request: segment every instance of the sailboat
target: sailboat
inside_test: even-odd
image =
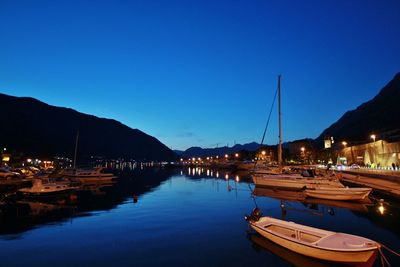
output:
[[[293,190],[314,189],[321,186],[325,187],[342,188],[344,187],[337,178],[333,177],[318,177],[314,175],[310,175],[309,177],[305,177],[299,174],[282,174],[282,134],[281,111],[281,74],[278,77],[278,87],[277,91],[278,95],[278,113],[279,133],[278,156],[278,167],[277,172],[273,174],[269,174],[257,173],[252,174],[253,183],[257,186],[266,187],[281,188],[279,189]]]
[[[117,178],[114,174],[106,172],[106,168],[102,167],[90,168],[81,168],[77,169],[76,166],[77,151],[79,135],[79,130],[77,133],[75,147],[74,155],[73,168],[69,169],[62,170],[60,173],[61,176],[81,183],[97,183],[104,182],[108,183]]]

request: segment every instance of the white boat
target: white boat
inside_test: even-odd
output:
[[[307,256],[324,260],[348,264],[372,264],[376,257],[378,249],[380,249],[380,244],[372,240],[362,237],[348,234],[329,231],[277,219],[269,217],[254,218],[254,214],[249,218],[250,226],[257,232],[264,237],[277,244],[297,253]]]
[[[297,201],[305,204],[312,205],[322,205],[330,207],[344,208],[363,213],[368,213],[368,207],[372,202],[367,197],[362,201],[353,202],[347,201],[341,201],[322,199],[311,198],[306,196],[304,191],[285,190],[266,187],[255,187],[252,194],[258,197],[265,197],[274,198],[280,200]]]
[[[305,177],[299,174],[280,174],[278,175],[252,175],[253,183],[257,186],[264,187],[268,187],[280,189],[298,190],[311,189],[323,186],[323,187],[340,188],[344,188],[344,185],[340,183],[338,179],[334,177]]]
[[[305,192],[306,196],[316,198],[332,200],[355,200],[360,201],[366,199],[372,190],[371,188],[350,188],[346,187],[342,188],[334,188],[318,187],[314,189],[309,189],[305,190]]]
[[[43,183],[41,179],[35,179],[31,188],[24,188],[17,190],[24,196],[30,198],[45,198],[60,197],[64,197],[69,195],[76,191],[76,188],[64,183]]]
[[[333,267],[331,262],[318,260],[319,259],[312,258],[296,253],[276,244],[265,238],[256,233],[249,233],[248,236],[249,239],[253,244],[256,248],[260,248],[266,250],[267,253],[272,253],[284,260],[288,262],[290,266],[299,267]]]
[[[83,183],[91,183],[96,182],[113,181],[111,180],[118,178],[111,173],[107,173],[105,172],[105,168],[101,167],[96,167],[98,168],[90,169],[73,169],[65,170],[62,174],[63,177],[71,178],[71,179],[79,181]]]

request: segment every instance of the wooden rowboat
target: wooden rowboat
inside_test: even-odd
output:
[[[344,200],[346,201],[351,200],[360,201],[366,199],[372,190],[371,188],[332,188],[323,187],[319,188],[311,189],[306,189],[305,192],[306,196],[309,197],[324,199],[333,200]]]
[[[342,233],[333,232],[277,219],[269,217],[262,217],[256,220],[254,215],[248,218],[252,228],[264,237],[277,244],[297,253],[307,256],[324,260],[348,264],[359,264],[368,265],[372,264],[376,257],[380,244],[372,240],[363,237]]]
[[[326,261],[322,261],[318,259],[313,258],[302,255],[289,250],[255,233],[251,234],[247,234],[249,239],[253,244],[256,248],[260,248],[272,253],[281,258],[287,262],[292,266],[301,267],[343,267],[343,264],[335,264],[331,262]]]

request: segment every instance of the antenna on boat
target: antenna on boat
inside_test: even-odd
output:
[[[78,144],[79,134],[79,129],[77,132],[76,138],[75,149],[74,154],[73,169],[77,168],[76,167],[77,151]]]
[[[281,113],[281,89],[280,87],[281,75],[278,75],[278,109],[279,127],[279,136],[278,155],[278,164],[280,171],[282,168],[282,132]]]

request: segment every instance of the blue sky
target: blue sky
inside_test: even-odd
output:
[[[400,69],[400,1],[394,1],[191,1],[8,1],[0,0],[0,92],[17,96],[31,96],[52,105],[70,107],[82,112],[116,120],[154,136],[173,149],[185,149],[191,146],[213,147],[260,140],[277,84],[277,75],[282,74],[283,141],[287,141],[307,137],[315,138],[345,112],[372,98]],[[278,143],[276,111],[272,119],[266,141],[270,144]]]

